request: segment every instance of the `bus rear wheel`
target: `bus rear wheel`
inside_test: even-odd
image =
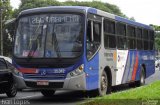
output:
[[[41,90],[42,95],[46,97],[50,97],[54,96],[55,92],[55,90]]]
[[[143,67],[141,67],[140,79],[141,80],[137,81],[136,85],[138,86],[142,86],[145,85],[145,71]]]

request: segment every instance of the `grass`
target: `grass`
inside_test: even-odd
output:
[[[124,91],[114,93],[107,95],[103,97],[98,97],[94,98],[90,101],[82,104],[85,105],[128,105],[126,104],[131,105],[160,105],[160,102],[158,102],[160,98],[160,81],[157,81],[153,83],[145,86],[135,88]]]

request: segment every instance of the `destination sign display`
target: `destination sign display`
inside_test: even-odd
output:
[[[42,15],[44,16],[35,16],[30,18],[30,22],[32,25],[41,24],[50,23],[48,24],[59,23],[79,23],[80,21],[80,16],[78,15],[56,15],[58,16],[54,15],[50,16],[46,16]]]

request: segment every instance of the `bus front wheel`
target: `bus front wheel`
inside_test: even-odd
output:
[[[100,82],[100,88],[98,89],[99,95],[99,96],[103,96],[106,95],[108,88],[108,79],[107,75],[105,71],[103,71],[101,75]]]
[[[109,92],[109,88],[110,88],[108,84],[108,79],[107,75],[105,71],[103,71],[100,78],[100,85],[98,89],[89,91],[88,92],[89,97],[102,96],[106,95],[107,92]]]
[[[54,96],[55,90],[41,90],[42,95],[46,97],[50,97]]]

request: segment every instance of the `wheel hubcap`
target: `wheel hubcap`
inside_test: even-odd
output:
[[[107,86],[107,81],[106,76],[102,75],[101,80],[101,89],[102,91],[106,90]]]
[[[144,84],[144,80],[145,82],[144,78],[144,74],[142,72],[141,78],[140,82],[141,80],[141,84]]]

